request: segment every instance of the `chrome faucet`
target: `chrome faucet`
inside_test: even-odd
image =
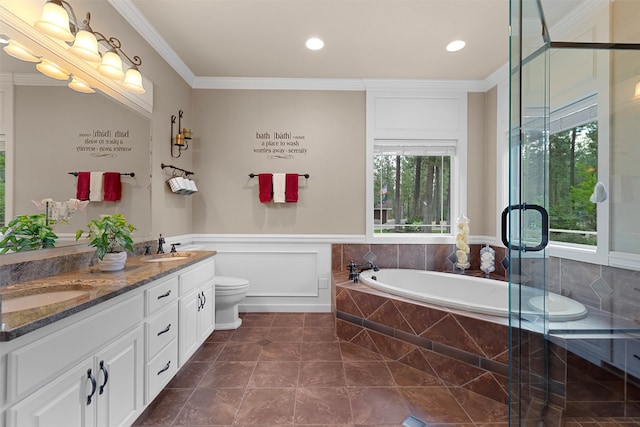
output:
[[[349,275],[349,279],[355,283],[359,283],[359,274],[363,271],[372,269],[375,271],[379,271],[379,269],[376,265],[371,262],[366,262],[362,264],[355,264],[352,259],[348,265]]]

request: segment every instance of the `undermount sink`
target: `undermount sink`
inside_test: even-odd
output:
[[[167,262],[181,260],[188,258],[192,255],[190,252],[176,252],[174,253],[160,254],[148,256],[143,258],[142,261],[147,262],[155,263],[160,262]]]
[[[90,298],[90,292],[86,290],[59,290],[57,291],[41,292],[34,294],[15,297],[2,300],[2,313],[6,314],[31,309],[45,307],[55,304],[71,302],[72,301],[81,302]]]

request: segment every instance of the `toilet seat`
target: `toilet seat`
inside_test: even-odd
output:
[[[220,291],[230,290],[234,290],[243,289],[249,286],[249,281],[245,279],[235,277],[221,276],[214,276],[213,280],[216,290],[222,290]]]

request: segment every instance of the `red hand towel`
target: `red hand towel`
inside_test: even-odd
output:
[[[89,200],[90,178],[90,172],[78,172],[77,179],[77,189],[76,198],[82,201]]]
[[[103,201],[119,201],[121,198],[122,186],[119,172],[105,172],[103,175],[103,195],[104,193]]]
[[[285,179],[285,202],[298,202],[298,174],[293,174],[287,173]]]
[[[258,174],[259,182],[259,200],[263,203],[267,203],[271,201],[272,197],[272,174]]]

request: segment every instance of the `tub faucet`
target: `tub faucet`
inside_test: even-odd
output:
[[[364,271],[371,269],[375,271],[379,271],[379,269],[376,265],[371,262],[366,262],[362,264],[355,264],[352,259],[348,265],[349,275],[349,279],[355,283],[359,283],[359,274]]]

